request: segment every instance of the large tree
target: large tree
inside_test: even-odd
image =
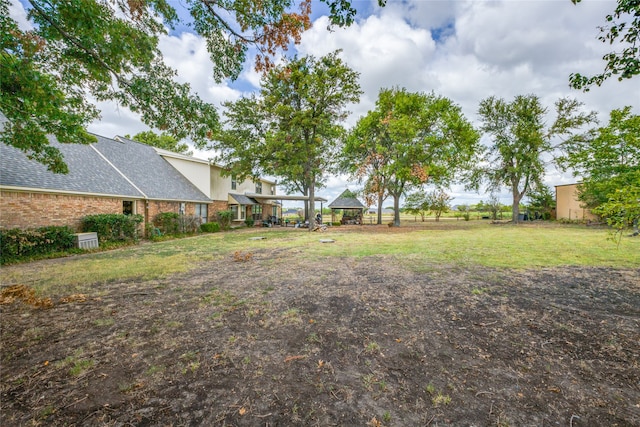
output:
[[[512,222],[518,222],[520,200],[533,188],[542,188],[546,164],[545,155],[552,155],[557,145],[581,138],[583,127],[595,121],[596,117],[594,112],[588,113],[581,111],[582,104],[574,100],[562,99],[556,102],[556,118],[550,127],[545,126],[546,109],[536,95],[518,95],[510,103],[501,98],[490,97],[481,101],[479,109],[481,128],[492,140],[484,162],[476,168],[472,185],[477,187],[481,182],[487,182],[489,190],[496,190],[504,186],[511,189],[512,197]]]
[[[608,201],[617,190],[627,187],[635,187],[640,189],[640,115],[633,115],[630,106],[624,108],[611,111],[608,125],[597,128],[588,134],[586,138],[574,141],[566,147],[566,154],[563,158],[563,166],[573,169],[574,175],[582,178],[579,193],[579,197],[587,207],[594,208]]]
[[[451,100],[434,94],[412,93],[404,89],[381,89],[375,109],[359,120],[349,144],[345,147],[345,156],[352,161],[352,170],[357,171],[364,166],[371,174],[370,179],[377,179],[394,199],[394,226],[400,226],[400,198],[410,189],[428,182],[441,185],[450,183],[455,177],[455,173],[469,166],[478,151],[478,134],[464,117],[459,106],[455,105]],[[369,167],[373,158],[376,162],[375,167]],[[378,178],[384,176],[384,182]]]
[[[226,104],[228,111],[225,131],[220,133],[216,147],[220,151],[219,161],[226,166],[229,172],[241,176],[271,175],[281,178],[281,182],[302,192],[309,200],[306,216],[313,227],[315,203],[315,190],[325,177],[337,167],[337,157],[340,152],[339,145],[345,132],[342,123],[348,114],[346,106],[351,103],[357,103],[361,94],[357,73],[343,63],[338,51],[320,58],[309,56],[300,58],[296,57],[274,68],[263,77],[260,94]]]
[[[388,136],[380,130],[381,122],[379,113],[374,111],[361,118],[348,134],[345,141],[341,163],[341,171],[349,174],[364,186],[362,193],[368,207],[377,203],[377,224],[382,224],[382,218],[383,204],[388,196],[387,179],[385,166],[388,160],[381,153],[383,146],[388,145],[388,141],[383,140]]]
[[[612,14],[606,16],[607,24],[599,27],[600,33],[597,39],[612,46],[620,47],[620,50],[607,53],[601,58],[607,63],[602,73],[589,77],[576,73],[570,74],[570,83],[571,87],[588,91],[591,86],[595,84],[599,86],[607,79],[615,75],[620,80],[629,79],[636,75],[640,74],[640,0],[618,0],[616,8]],[[582,0],[570,0],[576,5]]]
[[[143,122],[179,139],[189,137],[199,146],[205,145],[220,126],[216,109],[191,92],[190,85],[175,82],[176,72],[164,63],[158,44],[160,37],[176,27],[187,25],[205,39],[213,66],[212,74],[217,81],[239,76],[251,47],[257,50],[256,64],[259,70],[268,70],[273,64],[272,57],[300,40],[301,33],[310,27],[311,0],[214,1],[210,0],[187,0],[180,2],[161,0],[25,0],[32,29],[22,29],[9,13],[9,0],[0,0],[0,110],[9,120],[0,134],[0,141],[23,150],[31,158],[41,162],[54,172],[67,172],[61,152],[49,144],[46,134],[53,134],[62,143],[90,143],[96,139],[84,130],[87,124],[100,116],[95,101],[112,100],[140,114]],[[329,5],[333,24],[347,25],[353,22],[355,11],[347,0],[323,0]]]

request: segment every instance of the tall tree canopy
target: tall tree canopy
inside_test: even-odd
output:
[[[482,124],[481,130],[492,138],[492,143],[482,164],[476,170],[471,185],[478,186],[482,181],[487,182],[489,190],[496,190],[504,186],[512,190],[512,221],[518,222],[519,204],[523,197],[533,188],[541,188],[545,170],[544,154],[551,154],[556,148],[553,144],[557,137],[563,144],[584,137],[580,132],[584,126],[596,121],[595,112],[585,113],[580,111],[582,104],[574,100],[562,99],[556,102],[556,119],[550,127],[545,127],[545,116],[548,110],[542,106],[538,97],[534,95],[519,95],[511,102],[493,97],[482,100],[479,109],[479,113]]]
[[[595,129],[584,139],[573,141],[566,149],[567,154],[563,159],[563,166],[573,168],[574,175],[582,177],[582,183],[580,187],[580,198],[589,208],[594,208],[608,201],[617,190],[626,187],[637,187],[640,191],[640,115],[633,115],[630,106],[624,108],[611,111],[608,125]]]
[[[214,1],[210,0],[186,0],[182,2],[163,0],[26,0],[28,15],[33,29],[23,30],[9,14],[9,0],[0,0],[0,110],[9,120],[0,136],[1,141],[25,151],[29,157],[45,164],[52,171],[65,173],[67,169],[60,152],[48,143],[47,134],[53,134],[62,143],[90,143],[96,139],[84,130],[85,126],[100,115],[94,101],[113,100],[141,115],[143,122],[179,139],[189,137],[198,145],[203,145],[220,128],[216,109],[191,92],[190,85],[175,82],[176,72],[165,64],[158,46],[159,37],[179,25],[189,25],[205,39],[214,66],[212,72],[215,79],[236,78],[242,69],[250,46],[257,49],[256,63],[259,70],[267,70],[273,65],[271,57],[300,40],[301,33],[310,27],[311,0]],[[347,25],[353,22],[355,11],[348,0],[324,0],[330,7],[332,24]]]
[[[157,134],[152,131],[144,131],[136,134],[132,137],[126,134],[125,137],[148,145],[178,153],[190,156],[194,154],[190,149],[188,144],[179,141],[172,136],[164,133]]]
[[[379,113],[371,112],[365,116],[360,118],[357,124],[348,134],[343,150],[343,154],[341,162],[341,170],[353,176],[359,183],[364,185],[362,192],[368,207],[377,202],[377,224],[382,224],[382,218],[383,204],[388,196],[387,179],[387,171],[384,167],[387,163],[388,159],[381,154],[382,147],[390,142],[384,140],[388,136],[381,131]]]
[[[320,58],[311,56],[296,58],[274,68],[263,77],[260,95],[241,99],[234,103],[227,103],[226,130],[222,131],[215,146],[220,152],[219,161],[237,176],[255,176],[263,174],[280,177],[283,183],[309,197],[309,203],[306,214],[313,227],[314,198],[316,186],[321,185],[326,174],[335,170],[340,150],[338,146],[345,132],[342,123],[348,114],[346,107],[349,103],[358,103],[361,92],[358,82],[358,73],[350,69],[339,57],[338,51]]]
[[[599,27],[600,31],[599,40],[612,46],[620,47],[622,50],[607,53],[602,57],[606,64],[602,73],[589,77],[576,73],[570,74],[570,84],[572,88],[588,90],[595,83],[598,87],[607,79],[614,75],[620,80],[629,79],[640,73],[640,0],[618,0],[617,6],[614,12],[606,17],[607,24]],[[570,0],[576,5],[582,0]]]
[[[364,168],[370,175],[367,180],[375,180],[376,184],[385,188],[394,199],[394,225],[400,226],[399,206],[400,199],[405,192],[428,181],[435,184],[447,184],[453,181],[456,172],[468,167],[479,150],[479,136],[472,126],[464,117],[459,106],[455,105],[451,100],[434,94],[414,93],[398,88],[381,90],[375,109],[359,120],[344,150],[344,155],[352,163],[351,170],[356,173]]]

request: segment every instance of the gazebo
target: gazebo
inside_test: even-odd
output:
[[[332,213],[332,222],[336,222],[336,214],[338,211],[342,211],[342,218],[340,222],[344,225],[351,224],[362,224],[362,220],[363,212],[366,208],[356,197],[355,193],[351,192],[350,190],[346,189],[341,195],[328,205]]]

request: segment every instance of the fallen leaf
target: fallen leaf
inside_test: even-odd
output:
[[[285,362],[290,362],[290,361],[303,359],[307,357],[306,355],[295,355],[293,356],[288,356],[285,358]]]
[[[239,412],[240,415],[244,415],[247,411],[247,409],[243,407],[241,407],[238,412]]]

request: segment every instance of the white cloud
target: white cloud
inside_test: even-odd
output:
[[[620,82],[612,79],[586,93],[569,89],[568,82],[570,73],[594,74],[602,71],[604,64],[601,57],[613,48],[597,40],[598,26],[605,24],[605,16],[616,8],[616,0],[584,2],[574,6],[569,0],[478,1],[404,0],[389,0],[385,8],[374,7],[376,0],[357,4],[358,11],[366,11],[370,15],[360,15],[351,27],[327,32],[328,18],[319,16],[311,30],[304,34],[298,49],[299,54],[320,56],[342,48],[342,57],[352,68],[360,73],[360,83],[364,93],[359,104],[351,107],[353,113],[348,121],[349,126],[374,106],[380,89],[397,86],[413,91],[432,91],[448,97],[461,106],[468,119],[477,124],[477,108],[481,100],[492,95],[510,100],[516,95],[534,93],[552,111],[554,101],[561,97],[572,97],[584,102],[587,108],[598,111],[601,121],[606,121],[610,110],[632,104],[635,114],[640,114],[640,77]],[[219,106],[226,100],[234,100],[243,94],[258,89],[261,76],[254,71],[250,60],[237,82],[217,84],[212,78],[211,63],[204,41],[190,32],[161,38],[160,47],[168,64],[178,70],[180,82],[188,82],[202,98]],[[101,104],[103,120],[92,125],[90,130],[109,136],[128,133],[132,134],[145,129],[134,114],[110,104]],[[333,177],[319,194],[331,199],[345,189],[346,177]],[[571,177],[550,169],[545,181],[551,185],[566,183]],[[460,187],[453,187],[457,203],[463,203],[466,197],[472,203],[483,195],[468,194]],[[11,5],[11,15],[26,24],[24,12],[19,2]],[[355,184],[349,184],[349,189],[356,189]]]

